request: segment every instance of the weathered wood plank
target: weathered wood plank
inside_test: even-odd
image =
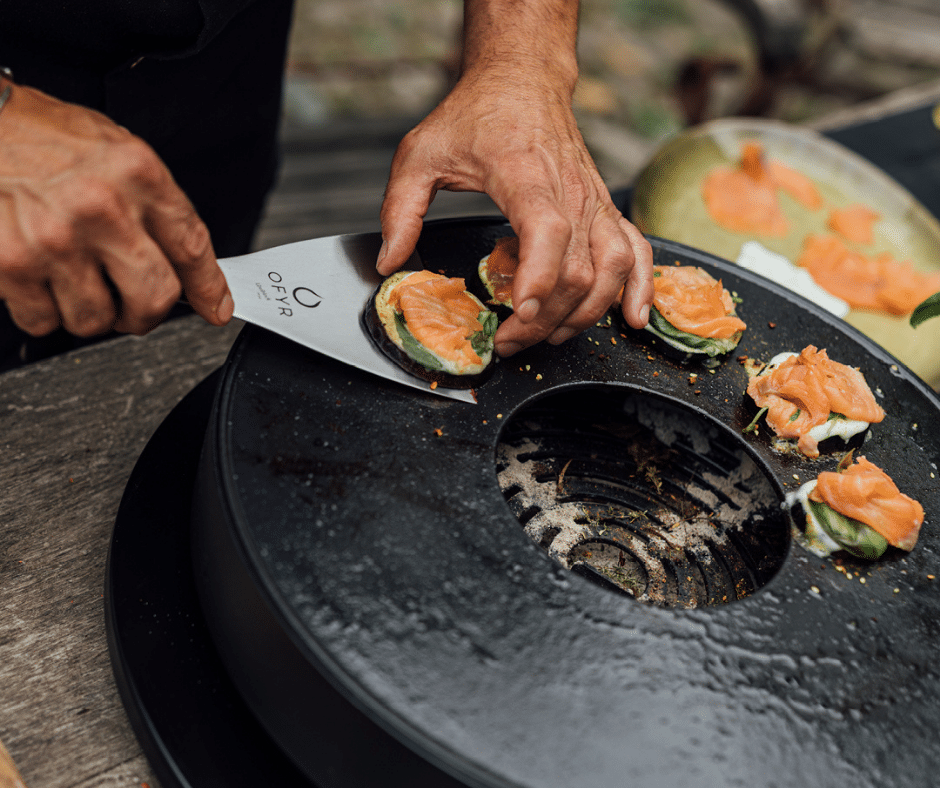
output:
[[[0,733],[29,788],[96,788],[115,785],[156,785],[128,723],[116,692],[105,640],[102,597],[105,561],[111,529],[126,481],[147,440],[172,407],[223,360],[240,326],[214,329],[195,316],[172,321],[145,338],[123,337],[0,376],[0,644]]]

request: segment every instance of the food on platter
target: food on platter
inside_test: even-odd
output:
[[[812,180],[796,170],[776,161],[768,160],[761,145],[753,141],[744,143],[740,161],[737,166],[718,166],[708,174],[702,184],[702,196],[709,214],[716,223],[733,232],[781,238],[789,234],[790,226],[781,206],[778,192],[783,191],[811,211],[821,208],[824,200]]]
[[[805,239],[802,252],[797,261],[798,266],[805,268],[821,287],[849,303],[852,308],[885,312],[895,315],[909,315],[922,301],[940,289],[940,272],[930,275],[919,272],[908,262],[898,262],[889,252],[870,256],[852,250],[839,238],[833,235],[811,234]]]
[[[480,278],[491,297],[490,304],[501,305],[512,308],[512,289],[515,275],[519,262],[519,239],[514,236],[498,238],[491,253],[480,260],[478,270]]]
[[[874,225],[880,218],[880,214],[869,207],[859,203],[854,203],[841,208],[835,208],[828,214],[827,227],[851,243],[862,245],[871,245],[874,241]]]
[[[805,516],[804,524],[794,518],[798,528],[798,540],[815,555],[824,556],[842,550],[861,558],[873,560],[881,557],[889,545],[908,551],[915,547],[924,518],[924,512],[920,503],[901,492],[886,472],[862,456],[854,463],[840,464],[840,472],[824,472],[789,495],[787,501],[793,515],[798,502]]]
[[[761,409],[746,431],[751,431],[763,415],[776,436],[788,441],[795,439],[798,450],[808,458],[819,457],[819,442],[836,436],[846,441],[863,432],[873,423],[879,423],[885,418],[885,412],[877,403],[863,375],[859,370],[829,359],[827,352],[810,345],[798,353],[788,352],[779,354],[748,381],[747,393]]]
[[[746,327],[745,323],[737,317],[734,299],[721,283],[699,266],[654,266],[654,295],[649,322],[646,329],[674,348],[688,354],[702,354],[712,357],[730,352],[737,346]]]
[[[470,388],[482,382],[491,373],[494,362],[493,339],[498,323],[497,316],[466,290],[464,280],[426,271],[400,271],[387,278],[376,291],[363,314],[363,322],[371,338],[389,358],[410,373],[437,384],[452,388]]]

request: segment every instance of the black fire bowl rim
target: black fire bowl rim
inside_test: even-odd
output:
[[[742,299],[738,312],[749,326],[736,353],[714,369],[677,362],[663,354],[648,333],[630,331],[615,316],[559,347],[541,345],[500,362],[491,380],[476,391],[477,404],[455,403],[381,381],[256,329],[247,327],[230,356],[210,431],[236,535],[265,601],[312,664],[406,744],[472,784],[553,786],[606,784],[653,774],[673,785],[766,783],[769,773],[830,785],[849,778],[861,785],[914,785],[937,766],[931,732],[940,722],[940,687],[934,655],[940,643],[940,595],[935,593],[940,535],[929,523],[940,502],[935,473],[940,450],[937,396],[877,344],[805,299],[719,258],[652,237],[656,264],[701,264]],[[869,434],[862,451],[923,503],[929,518],[916,551],[876,564],[839,566],[793,548],[779,573],[760,592],[730,605],[682,611],[657,609],[609,594],[559,568],[525,537],[496,485],[494,455],[503,424],[532,399],[573,386],[619,386],[672,400],[739,435],[756,410],[743,394],[747,375],[737,356],[762,359],[812,343],[827,348],[833,359],[861,368],[888,415]],[[475,264],[509,228],[502,220],[429,223],[418,246],[425,267],[474,280]],[[766,430],[741,442],[784,493],[837,464],[839,453],[812,461],[774,449]]]

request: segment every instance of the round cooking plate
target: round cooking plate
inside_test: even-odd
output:
[[[740,313],[749,327],[736,354],[767,360],[778,352],[817,343],[835,359],[861,368],[888,414],[870,433],[863,452],[923,504],[929,518],[915,552],[845,572],[794,547],[762,590],[732,604],[688,610],[662,609],[612,594],[560,568],[526,537],[498,488],[494,457],[503,426],[528,403],[552,393],[595,386],[662,399],[728,436],[738,436],[755,411],[745,398],[746,373],[733,357],[714,370],[685,366],[663,356],[647,333],[599,326],[560,347],[542,345],[501,363],[492,379],[477,391],[478,405],[449,401],[382,381],[259,330],[246,328],[227,363],[204,449],[193,521],[197,583],[222,658],[259,719],[313,780],[327,784],[369,784],[330,759],[329,732],[312,719],[305,688],[315,671],[416,760],[378,751],[374,771],[388,784],[404,774],[409,785],[532,786],[603,786],[641,782],[665,785],[922,785],[938,764],[933,747],[940,697],[935,652],[940,645],[937,544],[931,520],[940,503],[935,464],[940,452],[937,399],[921,381],[861,334],[787,291],[704,253],[653,238],[657,264],[701,264],[741,297]],[[476,262],[508,228],[500,221],[429,224],[418,247],[425,267],[472,279]],[[838,455],[813,462],[773,450],[765,431],[740,443],[781,495],[838,462]]]

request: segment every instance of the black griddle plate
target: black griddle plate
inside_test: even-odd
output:
[[[663,610],[609,594],[559,568],[525,536],[498,489],[493,459],[501,428],[524,403],[553,391],[602,384],[667,398],[738,436],[756,410],[743,394],[747,373],[732,357],[713,372],[664,358],[647,333],[598,327],[559,347],[540,345],[501,363],[472,406],[405,389],[318,355],[259,329],[246,328],[228,360],[207,439],[195,517],[197,576],[223,658],[260,719],[312,775],[318,767],[302,752],[304,720],[292,696],[302,696],[306,669],[322,674],[357,708],[427,761],[467,785],[561,787],[642,784],[670,786],[930,785],[940,760],[934,737],[940,724],[940,594],[936,513],[940,511],[938,399],[922,382],[860,333],[792,293],[735,266],[678,244],[653,239],[657,264],[701,264],[743,299],[738,312],[749,325],[736,354],[762,359],[814,343],[840,362],[860,367],[888,416],[871,430],[862,452],[924,506],[928,518],[914,553],[859,568],[865,584],[793,546],[780,572],[762,591],[730,605],[690,610]],[[418,247],[426,267],[475,281],[475,265],[508,226],[497,219],[428,224]],[[741,440],[781,494],[837,465],[838,454],[814,462],[772,450],[767,429]],[[295,653],[280,664],[276,648],[259,660],[259,615],[275,622]],[[264,610],[242,605],[253,594]]]

